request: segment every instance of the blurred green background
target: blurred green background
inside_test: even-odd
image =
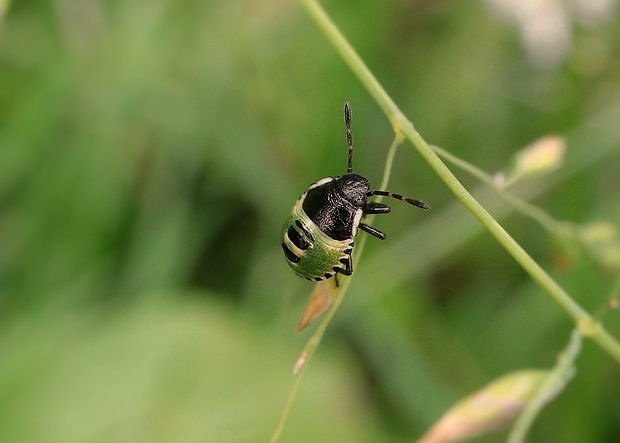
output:
[[[295,276],[284,262],[279,245],[281,223],[300,194],[316,179],[345,172],[347,156],[341,105],[352,102],[356,169],[377,185],[393,134],[389,122],[297,2],[278,0],[233,1],[149,0],[135,1],[59,0],[47,2],[13,2],[0,25],[0,442],[265,442],[273,432],[293,382],[292,366],[315,326],[294,334],[313,285]],[[506,372],[524,368],[550,368],[568,339],[572,322],[468,213],[409,145],[400,148],[389,189],[429,202],[433,211],[423,212],[395,203],[391,215],[377,217],[373,225],[389,234],[385,243],[370,238],[347,297],[305,375],[281,442],[411,442],[420,436],[453,402]],[[566,165],[550,175],[518,184],[513,191],[559,218],[581,224],[597,220],[620,222],[620,18],[614,1],[532,1],[528,12],[514,2],[394,0],[324,1],[325,8],[423,137],[490,172],[507,169],[514,152],[549,132],[568,137]],[[530,441],[613,442],[620,440],[620,371],[617,364],[595,344],[586,341],[573,382],[538,418]],[[455,173],[535,259],[586,309],[602,313],[619,271],[586,254],[579,245],[560,242],[534,222],[516,213],[458,169]],[[620,338],[619,313],[604,317],[611,332]],[[502,441],[505,431],[477,441]]]

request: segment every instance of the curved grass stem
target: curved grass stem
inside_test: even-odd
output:
[[[314,333],[305,346],[295,366],[294,373],[296,374],[296,378],[286,403],[278,425],[269,443],[276,443],[279,439],[287,419],[307,365],[315,351],[319,345],[328,326],[331,322],[334,316],[346,294],[353,277],[342,277],[340,285],[336,291],[332,305],[327,312]],[[398,146],[402,143],[403,139],[399,134],[397,134],[388,151],[385,167],[380,189],[386,189],[388,184],[395,156]],[[356,267],[364,248],[368,236],[365,232],[358,241],[354,251],[354,269]],[[368,223],[371,223],[374,216],[370,214],[367,218]],[[379,196],[377,200],[382,199]]]
[[[419,134],[402,113],[362,60],[316,0],[299,0],[342,57],[384,112],[392,124],[396,133],[409,140],[454,194],[479,220],[496,239],[528,273],[576,323],[581,334],[593,340],[620,363],[620,343],[597,321],[568,295],[550,275],[529,256],[526,252],[464,187]]]
[[[556,220],[543,210],[531,204],[516,197],[505,190],[506,186],[498,187],[492,176],[479,168],[441,148],[430,144],[430,148],[442,158],[470,174],[475,177],[495,191],[499,197],[521,214],[526,216],[537,222],[550,233],[556,235],[560,234],[566,237],[576,238],[578,234],[577,226],[569,222]]]
[[[417,132],[411,122],[409,122],[316,0],[300,0],[303,5],[337,50],[342,57],[383,110],[393,126],[396,136],[389,151],[381,187],[386,189],[396,150],[405,137],[409,140],[454,194],[480,221],[498,241],[529,274],[574,320],[577,326],[575,335],[588,337],[598,344],[620,363],[620,343],[606,331],[604,327],[570,297],[523,249],[475,199],[464,187],[436,154],[439,148],[431,148]],[[270,441],[276,443],[280,437],[307,365],[339,307],[350,285],[351,278],[343,278],[340,286],[335,294],[333,304],[306,345],[295,368],[297,375],[278,425]],[[480,170],[456,158],[454,163],[463,167],[486,182],[493,180]],[[530,417],[526,416],[523,420],[522,429],[514,432],[525,432],[529,426],[528,420],[535,416],[539,406],[535,403],[531,407]],[[354,260],[356,266],[366,241],[367,235],[363,235],[357,245]],[[532,217],[546,225],[550,221],[536,212],[529,211]],[[564,366],[558,363],[558,374],[563,375]],[[570,342],[577,343],[577,338]],[[525,207],[526,212],[531,208]]]
[[[575,375],[575,362],[581,351],[582,335],[576,328],[572,333],[568,344],[561,354],[556,365],[549,373],[545,381],[517,419],[507,439],[507,443],[523,443],[526,439],[527,434],[535,419],[546,403],[552,399],[562,391],[567,383]]]

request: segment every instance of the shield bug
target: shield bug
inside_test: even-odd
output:
[[[333,277],[338,273],[349,276],[353,273],[352,255],[355,237],[360,229],[382,240],[386,238],[385,233],[362,222],[363,217],[368,214],[383,214],[391,212],[390,206],[369,200],[374,195],[390,197],[423,209],[429,209],[428,205],[422,201],[386,191],[370,190],[370,184],[366,177],[353,172],[352,162],[354,152],[351,129],[352,114],[350,104],[346,102],[344,108],[344,116],[348,149],[348,165],[346,174],[339,176],[322,178],[308,188],[297,201],[283,226],[281,246],[288,265],[299,275],[309,280],[319,281]]]

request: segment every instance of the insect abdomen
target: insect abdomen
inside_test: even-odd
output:
[[[288,264],[298,275],[307,279],[319,281],[334,276],[337,271],[347,274],[350,267],[351,254],[353,247],[353,239],[334,240],[320,230],[308,217],[301,206],[302,196],[287,219],[282,230],[282,248]]]

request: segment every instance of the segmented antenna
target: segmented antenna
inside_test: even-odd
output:
[[[352,169],[353,153],[354,151],[352,139],[351,126],[352,114],[350,105],[347,100],[344,107],[344,114],[345,122],[347,130],[348,154],[348,162],[347,173],[352,173]]]
[[[388,191],[374,190],[375,191],[370,191],[365,195],[368,197],[375,195],[385,196],[389,197],[405,202],[422,209],[430,209],[430,206],[424,202],[419,200],[403,196],[399,194],[393,193]]]

